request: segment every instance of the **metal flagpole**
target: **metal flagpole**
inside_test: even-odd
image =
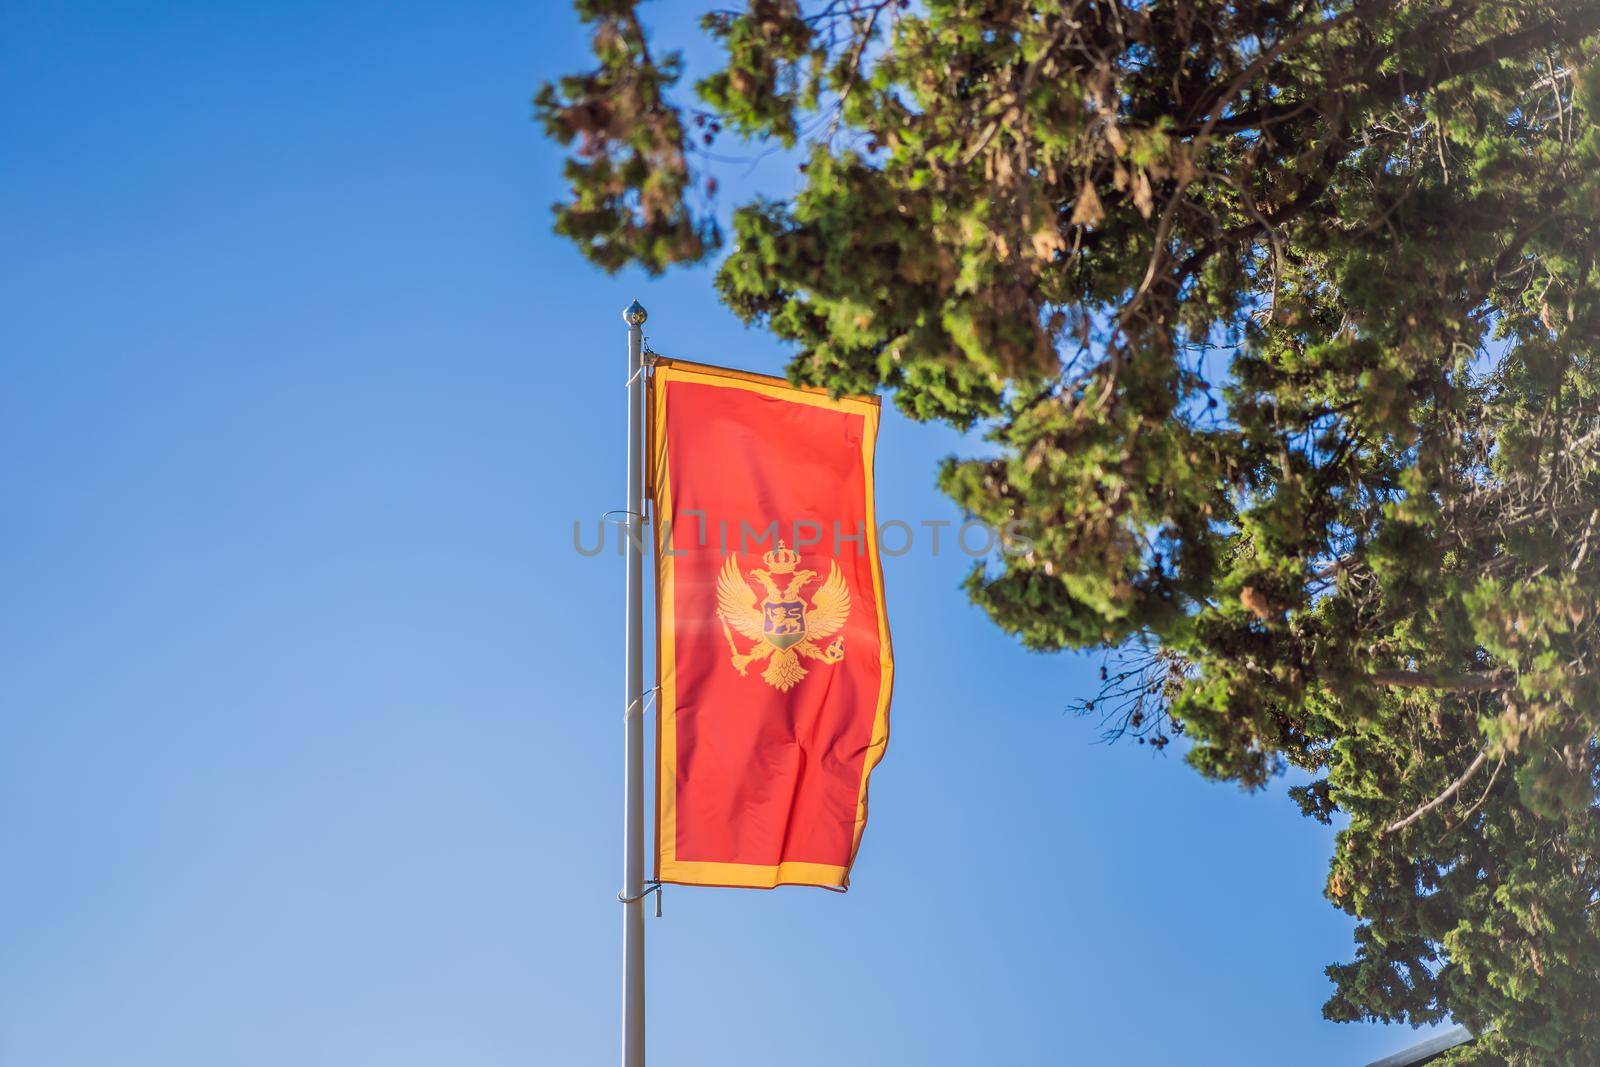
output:
[[[645,1067],[644,986],[643,782],[642,579],[644,556],[642,328],[648,313],[635,299],[622,314],[628,326],[627,433],[628,460],[625,535],[626,577],[625,754],[623,977],[622,1067]]]

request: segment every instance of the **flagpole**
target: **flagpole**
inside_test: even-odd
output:
[[[627,432],[628,455],[625,520],[626,590],[624,875],[623,972],[622,1067],[645,1067],[644,994],[643,773],[642,594],[643,550],[643,421],[642,328],[648,313],[636,300],[622,313],[628,327]]]

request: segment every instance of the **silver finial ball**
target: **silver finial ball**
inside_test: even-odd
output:
[[[623,312],[624,319],[627,324],[634,327],[642,326],[647,319],[647,310],[635,299]]]

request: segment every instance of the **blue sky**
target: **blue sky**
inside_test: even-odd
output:
[[[565,4],[26,3],[0,7],[0,226],[0,583],[0,1064],[34,1067],[611,1064],[617,1056],[620,828],[620,562],[573,552],[572,524],[620,503],[624,304],[636,296],[650,309],[649,339],[663,353],[777,372],[785,352],[718,308],[705,269],[654,279],[599,274],[549,232],[560,158],[528,119],[539,81],[583,62],[584,35]],[[922,548],[886,564],[898,668],[891,742],[851,893],[668,889],[664,919],[647,922],[652,1064],[1359,1064],[1416,1040],[1411,1030],[1323,1023],[1324,965],[1349,955],[1349,923],[1320,897],[1331,833],[1300,817],[1279,787],[1252,798],[1137,746],[1098,746],[1095,726],[1063,711],[1092,687],[1096,659],[1028,654],[989,625],[956,588],[968,560]],[[937,459],[978,445],[892,415],[879,441],[880,512],[912,521],[959,517],[932,485]],[[723,174],[725,201],[756,185],[781,196],[795,175],[774,157]],[[649,12],[667,39],[691,43],[695,7],[662,3]]]

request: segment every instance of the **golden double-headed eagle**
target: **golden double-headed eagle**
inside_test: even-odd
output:
[[[800,591],[818,575],[814,571],[798,569],[801,556],[779,541],[777,548],[762,555],[763,567],[748,572],[761,586],[760,598],[740,570],[735,554],[729,553],[720,573],[717,590],[718,614],[730,647],[733,665],[742,676],[753,661],[769,659],[761,677],[780,691],[788,691],[808,673],[799,659],[803,656],[831,665],[844,659],[843,637],[838,635],[824,647],[819,643],[841,629],[850,613],[850,591],[836,561],[831,561],[828,576],[807,604]],[[741,653],[733,637],[733,630],[756,643],[748,653]],[[781,590],[777,579],[787,579]]]

